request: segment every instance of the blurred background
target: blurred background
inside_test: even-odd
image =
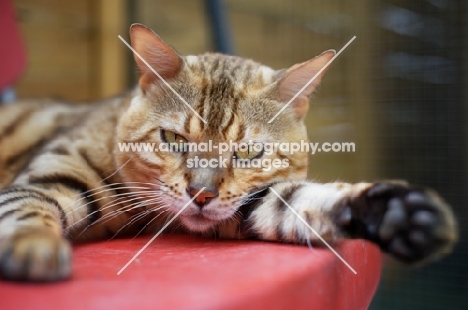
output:
[[[324,181],[352,181],[398,178],[436,188],[454,208],[460,223],[461,239],[453,254],[440,262],[424,268],[408,268],[388,259],[383,270],[382,280],[370,309],[468,309],[468,228],[464,225],[468,219],[467,203],[468,177],[468,2],[459,0],[327,0],[228,0],[224,1],[198,0],[90,0],[74,1],[52,0],[14,0],[12,9],[26,53],[27,65],[20,76],[4,86],[3,97],[6,102],[15,92],[18,97],[57,97],[75,101],[95,99],[115,95],[130,88],[136,81],[136,72],[130,52],[116,36],[121,35],[128,40],[128,26],[134,22],[145,23],[183,55],[203,53],[207,51],[222,51],[253,59],[279,69],[307,60],[328,49],[340,49],[354,36],[358,37],[333,63],[312,103],[307,120],[310,140],[314,142],[356,142],[356,153],[322,153],[311,156],[309,177]],[[6,7],[6,0],[0,0],[0,4]],[[4,41],[1,49],[10,43]]]

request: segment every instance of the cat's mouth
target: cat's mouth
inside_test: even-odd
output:
[[[215,221],[207,217],[201,213],[193,215],[190,218],[195,221],[204,222],[211,222]]]
[[[193,214],[189,215],[181,216],[181,220],[184,225],[191,230],[194,231],[202,232],[207,230],[214,226],[218,221],[219,220],[212,219],[206,216],[201,213],[196,213],[198,214]]]

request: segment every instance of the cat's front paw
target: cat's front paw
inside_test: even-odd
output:
[[[355,199],[351,200],[348,206],[344,208],[341,214],[344,226],[354,235],[374,241],[386,252],[407,263],[419,263],[433,260],[450,253],[457,239],[457,225],[453,214],[449,206],[434,191],[420,187],[412,186],[402,182],[384,182],[375,184]]]
[[[67,279],[71,275],[72,267],[72,250],[68,241],[58,236],[46,228],[38,228],[36,229],[27,229],[16,232],[13,236],[7,239],[0,240],[0,278],[7,280],[20,281],[55,281]]]

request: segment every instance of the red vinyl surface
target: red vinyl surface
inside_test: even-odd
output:
[[[0,282],[0,308],[4,310],[15,309],[217,309],[366,309],[370,303],[379,281],[381,264],[381,254],[375,246],[363,241],[348,241],[336,247],[337,252],[357,271],[356,275],[330,251],[324,248],[311,249],[301,246],[255,241],[229,241],[211,240],[179,235],[164,235],[159,237],[131,264],[120,275],[116,274],[149,240],[151,236],[130,240],[116,240],[75,246],[73,278],[67,282],[48,284],[28,284]]]

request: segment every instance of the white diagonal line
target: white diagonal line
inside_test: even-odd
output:
[[[302,218],[281,196],[271,187],[269,189],[290,209],[298,218],[300,220],[321,240],[344,264],[355,274],[357,274],[357,273],[340,255],[322,238],[307,222],[307,221]]]
[[[325,69],[348,47],[356,38],[356,36],[354,36],[335,56],[322,67],[322,69],[317,72],[308,83],[303,86],[296,94],[296,95],[285,104],[276,115],[269,120],[268,123],[272,123],[289,105],[292,101],[293,101],[311,84],[323,71]]]
[[[153,73],[158,76],[159,79],[177,96],[194,114],[201,120],[206,124],[208,122],[200,116],[187,102],[184,98],[171,87],[169,83],[162,78],[159,73],[150,66],[143,57],[132,48],[130,44],[128,44],[119,34],[118,37],[136,56],[153,72]]]
[[[137,252],[134,256],[117,274],[118,275],[119,275],[137,258],[154,240],[172,223],[197,197],[201,192],[203,192],[206,187],[203,187],[178,213],[169,221],[163,226],[160,230],[151,240],[147,242],[143,248]]]

